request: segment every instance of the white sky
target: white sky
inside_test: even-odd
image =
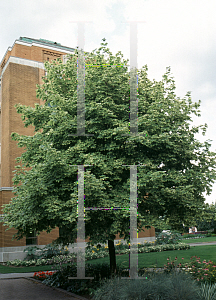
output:
[[[149,70],[149,78],[159,80],[166,71],[166,67],[170,66],[176,82],[176,95],[183,98],[188,90],[192,92],[192,101],[201,100],[201,118],[195,117],[193,125],[208,124],[206,136],[199,135],[195,137],[203,142],[208,139],[212,140],[211,151],[216,151],[215,127],[216,97],[216,22],[215,14],[216,8],[216,0],[90,0],[9,0],[0,2],[0,3],[0,60],[2,59],[8,47],[13,45],[14,41],[21,36],[39,39],[40,38],[58,42],[65,46],[75,48],[77,44],[77,25],[73,21],[92,21],[85,25],[85,51],[91,51],[100,46],[101,40],[105,37],[109,47],[114,54],[120,50],[124,54],[124,58],[130,58],[130,34],[128,21],[146,21],[138,24],[138,69],[147,63]],[[206,202],[211,203],[216,201],[216,182],[211,195],[206,197]]]

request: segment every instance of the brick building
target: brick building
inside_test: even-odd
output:
[[[63,46],[58,43],[40,39],[39,40],[25,37],[21,37],[14,42],[13,46],[8,48],[0,64],[0,103],[1,107],[0,116],[0,204],[0,216],[2,213],[2,205],[10,202],[13,195],[13,188],[12,184],[13,172],[16,164],[15,159],[21,155],[22,149],[17,147],[17,142],[11,140],[11,133],[16,132],[23,135],[34,135],[34,127],[25,128],[20,114],[17,114],[14,105],[18,103],[34,107],[35,103],[44,104],[41,100],[36,98],[36,84],[42,84],[42,78],[45,74],[44,61],[51,61],[60,57],[63,61],[66,54],[73,54],[75,49]],[[23,250],[29,245],[34,244],[42,247],[50,243],[59,236],[59,229],[55,228],[51,233],[42,232],[37,238],[35,233],[18,241],[14,239],[12,242],[12,237],[16,230],[12,229],[5,231],[6,227],[0,222],[0,262],[17,258],[23,258]],[[143,238],[147,240],[155,240],[155,231],[153,227],[139,234],[139,238]]]

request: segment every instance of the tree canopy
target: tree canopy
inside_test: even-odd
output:
[[[216,233],[216,203],[213,204],[213,203],[209,205],[209,203],[205,203],[205,206],[203,207],[202,214],[197,218],[195,217],[193,222],[190,224],[196,225],[198,230],[198,231],[202,231],[211,230],[213,229],[214,233]]]
[[[35,104],[35,108],[17,104],[17,112],[22,115],[25,126],[33,125],[36,133],[32,136],[23,136],[16,133],[12,133],[12,139],[18,142],[18,146],[25,150],[17,162],[14,178],[14,197],[9,204],[4,205],[4,224],[17,229],[16,239],[20,239],[32,230],[50,232],[53,228],[60,227],[62,233],[58,241],[66,244],[73,242],[77,235],[77,168],[69,165],[94,165],[85,168],[85,207],[129,207],[130,187],[130,168],[121,165],[145,165],[137,168],[138,202],[138,217],[139,231],[146,225],[157,225],[158,216],[163,216],[174,229],[181,229],[183,223],[190,226],[190,220],[201,212],[205,199],[202,193],[210,194],[212,185],[215,179],[216,154],[210,151],[210,141],[202,143],[195,138],[195,134],[201,129],[205,136],[207,125],[194,126],[190,128],[192,114],[199,116],[199,109],[201,101],[193,103],[189,91],[182,100],[175,95],[175,82],[168,67],[161,81],[147,79],[147,65],[138,70],[138,133],[144,136],[121,136],[129,133],[130,91],[128,65],[120,51],[113,56],[104,40],[99,49],[85,54],[85,132],[95,136],[69,136],[77,132],[77,50],[65,64],[59,59],[53,63],[44,62],[47,73],[41,86],[37,85],[37,97],[45,101],[43,105]],[[95,243],[113,240],[118,232],[129,240],[130,225],[129,210],[85,211],[85,234]]]

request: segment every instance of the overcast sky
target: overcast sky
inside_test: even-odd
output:
[[[128,21],[144,21],[144,23],[138,23],[138,68],[148,64],[150,79],[160,80],[169,65],[176,82],[176,95],[182,98],[188,91],[192,91],[192,101],[196,102],[201,99],[201,117],[194,117],[193,125],[208,124],[206,136],[196,135],[196,138],[203,142],[208,139],[212,141],[211,151],[216,151],[215,125],[216,97],[216,4],[216,0],[110,0],[7,0],[0,0],[0,61],[9,47],[13,45],[14,41],[21,36],[39,39],[40,38],[54,41],[73,48],[77,47],[77,25],[73,21],[90,21],[85,26],[85,51],[91,51],[100,46],[101,40],[105,37],[111,50],[114,54],[120,50],[124,54],[124,58],[130,58],[130,33]],[[206,197],[206,202],[211,203],[216,201],[216,182],[211,195]]]

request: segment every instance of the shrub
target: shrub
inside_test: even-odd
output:
[[[201,297],[203,297],[203,299],[208,300],[215,300],[216,298],[216,284],[210,285],[212,284],[205,283],[207,284],[202,284],[199,291],[198,292]]]
[[[129,248],[130,247],[126,244],[123,244],[120,239],[119,241],[115,246],[115,250],[124,250]]]
[[[191,262],[180,266],[184,272],[190,272],[192,275],[198,282],[203,283],[216,283],[216,265],[214,262],[210,261],[206,262],[206,260],[200,262],[200,256],[199,258],[196,256],[192,256],[191,258]]]
[[[176,256],[174,261],[171,260],[171,258],[167,258],[167,265],[164,265],[164,272],[168,274],[172,272],[174,269],[176,272],[178,266],[179,268],[179,265],[177,265],[177,258]]]
[[[25,251],[23,252],[27,252],[27,256],[24,258],[24,262],[26,260],[30,261],[31,260],[44,259],[49,259],[55,256],[60,255],[64,255],[69,254],[69,251],[67,250],[62,249],[64,248],[59,249],[59,246],[55,245],[51,243],[47,245],[43,248],[42,249],[35,246],[30,246],[23,250]],[[41,250],[40,251],[37,255],[36,252],[37,250]]]
[[[204,234],[197,234],[189,233],[191,234],[187,233],[189,234],[183,234],[182,238],[185,239],[183,238],[188,238],[190,239],[193,238],[191,239],[196,238],[203,238],[207,236]]]
[[[199,289],[198,285],[192,278],[189,274],[178,273],[166,274],[148,274],[147,280],[143,279],[134,279],[128,280],[116,278],[104,281],[102,285],[95,291],[93,299],[98,300],[111,300],[131,299],[136,300],[140,299],[147,300],[154,300],[158,299],[163,300],[198,300],[204,299],[198,294]]]
[[[110,268],[109,264],[87,264],[85,267],[85,275],[88,277],[94,277],[94,279],[68,279],[68,277],[77,277],[77,267],[75,263],[69,266],[61,267],[61,269],[57,271],[51,276],[50,276],[42,282],[50,286],[59,287],[76,294],[80,294],[80,295],[84,294],[91,293],[100,286],[100,282],[106,278],[110,278]],[[117,275],[122,276],[128,276],[129,271],[124,271],[122,267],[117,266]]]
[[[181,240],[182,239],[181,234],[177,232],[166,233],[160,232],[162,233],[158,234],[156,242],[157,245],[174,244],[178,244]]]
[[[24,262],[24,261],[17,259],[13,260],[15,261],[7,261],[6,264],[7,266],[11,266],[9,265],[14,266],[22,266]]]
[[[27,252],[27,254],[25,258],[23,259],[26,260],[33,260],[39,258],[39,255],[37,254],[36,253],[37,250],[41,250],[41,249],[35,246],[30,246],[26,248],[25,247],[24,252]]]
[[[164,265],[164,272],[169,273],[174,269],[178,268],[185,273],[187,273],[191,274],[194,279],[199,283],[197,284],[208,283],[212,284],[216,283],[216,265],[213,261],[206,262],[206,260],[200,262],[200,258],[196,256],[192,256],[190,262],[185,264],[183,263],[177,264],[177,256],[173,262],[170,258],[167,258],[167,265]]]
[[[49,259],[55,256],[60,255],[64,255],[69,254],[69,251],[67,250],[62,249],[64,248],[59,249],[59,246],[55,245],[51,243],[51,244],[46,245],[42,250],[40,257],[41,258],[46,258],[44,259],[48,258]]]

